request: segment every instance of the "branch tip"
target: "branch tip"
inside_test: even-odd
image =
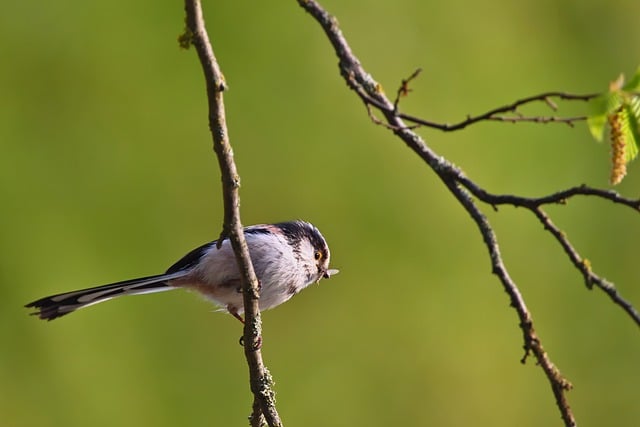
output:
[[[420,73],[422,72],[422,68],[417,68],[410,76],[405,79],[401,79],[401,84],[397,91],[396,97],[394,103],[394,112],[398,113],[397,112],[400,98],[407,96],[413,90],[409,88],[409,83],[413,80],[417,78]]]

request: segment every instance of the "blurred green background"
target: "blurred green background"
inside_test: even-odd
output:
[[[244,425],[251,403],[238,321],[217,312],[199,297],[181,291],[112,301],[48,324],[28,316],[23,304],[49,294],[160,272],[189,250],[219,235],[222,219],[219,174],[207,127],[204,85],[194,51],[180,51],[176,40],[184,25],[181,2],[64,0],[57,2],[6,2],[0,17],[0,118],[2,218],[0,276],[0,413],[2,426],[177,426]],[[264,357],[277,382],[278,406],[286,426],[354,426],[421,425],[537,426],[562,424],[546,378],[531,360],[523,367],[521,333],[500,283],[491,275],[488,257],[475,225],[427,167],[386,130],[371,123],[362,105],[340,79],[334,55],[319,26],[293,2],[205,2],[206,23],[230,88],[226,98],[229,130],[242,180],[242,217],[245,224],[303,218],[315,223],[328,239],[339,276],[303,292],[291,302],[264,315]],[[322,2],[336,16],[360,60],[390,94],[417,66],[425,69],[401,108],[434,121],[452,122],[528,95],[554,89],[582,93],[604,90],[621,70],[631,75],[640,61],[640,4],[636,1],[449,1],[345,2],[334,0]],[[528,212],[504,207],[497,213],[484,207],[497,232],[507,265],[525,297],[547,351],[576,388],[568,396],[581,426],[639,425],[638,396],[640,349],[637,326],[599,291],[589,292],[559,247]],[[483,123],[450,135],[421,129],[426,141],[488,190],[538,196],[579,183],[607,187],[610,149],[593,141],[584,126]],[[617,284],[624,296],[640,307],[637,267],[638,214],[603,201],[577,198],[565,206],[547,209],[597,271]],[[635,163],[618,190],[631,197],[639,196],[640,165]],[[584,105],[562,104],[561,114],[584,114]]]

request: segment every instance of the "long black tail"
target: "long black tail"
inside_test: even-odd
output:
[[[157,292],[174,289],[168,282],[173,279],[183,276],[187,273],[183,271],[166,274],[145,277],[69,292],[49,296],[27,304],[25,307],[30,308],[32,307],[38,310],[31,314],[36,315],[41,319],[52,320],[72,312],[78,309],[124,295],[133,295]]]

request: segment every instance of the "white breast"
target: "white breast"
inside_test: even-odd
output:
[[[272,308],[286,301],[314,281],[300,261],[290,245],[283,236],[269,233],[247,233],[245,235],[256,275],[260,282],[260,299],[259,303],[261,311]],[[226,239],[219,250],[214,245],[208,250],[190,277],[189,283],[184,283],[179,285],[196,290],[223,307],[233,307],[240,315],[243,311],[243,304],[239,271],[230,243]]]

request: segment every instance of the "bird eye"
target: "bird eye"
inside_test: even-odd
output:
[[[314,254],[314,257],[316,261],[321,260],[323,256],[321,251],[320,250],[316,250]]]

